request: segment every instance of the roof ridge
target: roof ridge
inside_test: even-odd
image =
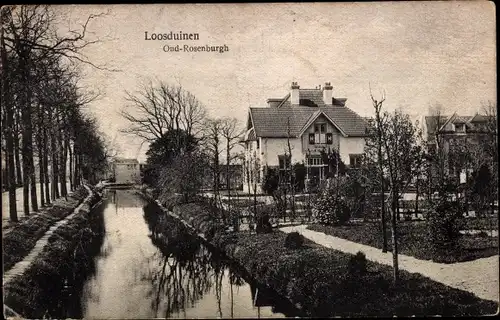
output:
[[[286,95],[285,96],[280,104],[277,105],[276,108],[279,108],[287,101],[291,94],[289,93]]]

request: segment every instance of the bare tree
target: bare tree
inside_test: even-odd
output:
[[[230,169],[231,161],[235,159],[237,156],[232,154],[231,152],[235,146],[239,144],[239,140],[243,134],[242,130],[238,128],[238,123],[237,119],[233,118],[222,118],[222,124],[221,133],[222,137],[225,141],[226,157],[226,187],[228,195],[228,205],[231,210],[231,171]]]
[[[385,100],[385,93],[383,94],[381,99],[378,101],[374,98],[370,89],[370,94],[372,102],[375,112],[375,130],[376,140],[377,160],[378,168],[380,176],[380,184],[381,188],[380,192],[381,214],[381,219],[382,233],[383,239],[382,252],[387,252],[387,238],[385,210],[385,201],[384,174],[383,170],[384,166],[384,161],[382,153],[382,128],[384,124],[384,119],[381,114],[382,107]]]
[[[6,165],[8,181],[9,203],[9,216],[11,221],[16,222],[18,221],[16,204],[16,185],[14,159],[14,139],[13,135],[14,127],[14,111],[12,103],[12,98],[9,85],[8,84],[11,73],[8,60],[4,36],[4,28],[2,27],[0,31],[0,43],[2,70],[1,96],[2,100],[2,107],[4,119],[3,128],[6,141],[6,148],[7,160]],[[2,25],[4,24],[6,19],[9,19],[5,16],[6,10],[0,10],[1,14],[1,19]]]
[[[206,119],[204,127],[203,146],[206,150],[206,153],[210,155],[210,170],[212,175],[212,179],[214,196],[215,203],[220,206],[222,205],[220,194],[220,177],[221,173],[220,164],[220,157],[223,151],[223,138],[222,133],[224,125],[223,121],[220,119]],[[225,223],[225,216],[222,216],[223,219]]]
[[[14,128],[18,128],[22,133],[22,144],[20,148],[22,156],[23,208],[25,215],[29,215],[31,201],[31,207],[33,211],[38,211],[38,201],[36,191],[36,183],[34,159],[34,144],[33,137],[35,133],[33,126],[37,117],[41,114],[39,109],[35,102],[35,92],[38,85],[37,78],[37,69],[49,60],[54,60],[61,64],[63,59],[65,64],[84,63],[99,68],[106,69],[92,63],[82,52],[84,48],[100,40],[88,40],[87,29],[90,21],[101,15],[90,15],[82,25],[80,30],[69,30],[69,34],[61,35],[56,25],[57,23],[56,14],[49,5],[21,5],[2,8],[2,49],[11,55],[13,59],[4,59],[4,63],[9,64],[8,69],[18,75],[15,81],[9,83],[11,87],[6,91],[12,96],[14,87],[16,98],[11,100],[17,102],[17,108],[20,112],[19,121],[14,125],[8,124]],[[14,136],[13,150],[19,149],[17,145],[17,136]],[[42,141],[38,140],[36,144],[41,145]],[[15,160],[19,157],[14,156]]]
[[[169,131],[180,129],[185,131],[190,135],[197,135],[201,132],[202,124],[205,118],[206,114],[205,108],[195,96],[189,92],[183,89],[181,85],[175,86],[169,85],[161,81],[154,81],[150,80],[142,84],[140,89],[136,93],[125,92],[128,107],[131,111],[125,110],[121,111],[121,115],[129,122],[130,126],[122,132],[136,135],[146,141],[151,142],[162,137]]]

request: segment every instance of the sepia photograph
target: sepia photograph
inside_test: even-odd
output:
[[[500,310],[499,254],[496,7],[492,1],[381,1],[377,2],[118,4],[5,5],[0,7],[2,248],[3,274],[3,316],[10,319],[152,319],[410,317],[440,316],[459,317],[497,316]]]

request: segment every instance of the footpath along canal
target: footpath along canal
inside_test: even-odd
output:
[[[102,204],[94,209],[93,214],[103,216],[104,226],[106,231],[93,260],[94,267],[89,269],[88,273],[78,277],[69,274],[66,289],[59,297],[54,296],[53,306],[57,306],[49,313],[54,318],[226,318],[293,317],[298,315],[298,311],[286,301],[271,292],[259,287],[234,267],[222,256],[206,247],[196,238],[177,226],[173,221],[171,230],[160,246],[153,236],[154,225],[148,224],[146,210],[155,210],[156,204],[143,198],[132,190],[106,190]]]

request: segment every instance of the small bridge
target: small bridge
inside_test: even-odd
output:
[[[104,188],[113,189],[129,189],[133,188],[135,184],[133,183],[111,183],[107,182],[103,184]]]

